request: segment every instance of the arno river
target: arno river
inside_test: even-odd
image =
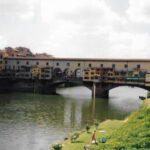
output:
[[[72,132],[76,130],[82,129],[87,124],[92,124],[94,119],[101,121],[108,119],[123,119],[130,114],[130,112],[137,110],[142,101],[137,97],[142,96],[146,96],[147,91],[137,88],[122,87],[111,90],[109,99],[99,99],[91,100],[91,92],[87,89],[83,87],[76,87],[72,88],[62,89],[58,90],[59,96],[41,95],[18,93],[1,94],[0,97],[0,150],[48,150],[50,144],[54,142],[61,141],[66,137]]]

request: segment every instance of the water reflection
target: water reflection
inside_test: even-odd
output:
[[[82,87],[78,87],[73,89],[58,90],[59,93],[64,94],[63,96],[38,95],[21,93],[1,94],[0,101],[0,149],[5,150],[17,150],[15,149],[24,150],[46,150],[51,145],[49,144],[58,140],[63,140],[70,133],[74,131],[84,127],[87,123],[92,124],[94,119],[99,120],[103,120],[107,118],[112,119],[124,119],[131,111],[135,111],[138,107],[141,102],[138,98],[139,95],[146,96],[146,91],[136,88],[132,89],[127,87],[115,89],[110,92],[110,99],[99,99],[91,100],[91,92],[86,89]]]

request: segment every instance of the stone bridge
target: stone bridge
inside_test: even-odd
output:
[[[133,82],[125,81],[101,82],[85,82],[81,79],[83,78],[77,78],[73,77],[75,78],[55,78],[52,80],[37,80],[19,79],[14,79],[16,80],[8,79],[0,79],[1,84],[0,85],[0,92],[9,92],[7,91],[14,92],[12,91],[19,92],[28,92],[46,94],[57,94],[55,90],[59,87],[71,87],[75,86],[82,85],[86,87],[92,91],[92,95],[98,98],[108,98],[109,94],[109,90],[121,86],[125,86],[138,87],[149,91],[150,89],[150,87],[147,86],[146,87],[144,82]]]
[[[117,87],[122,86],[138,87],[149,91],[150,89],[150,87],[145,86],[145,82],[138,82],[124,81],[120,81],[114,82],[116,81],[110,82],[111,81],[101,82],[85,82],[81,80],[83,79],[79,78],[63,78],[61,79],[53,79],[53,82],[52,82],[47,86],[52,87],[53,87],[53,91],[55,91],[57,87],[58,87],[62,84],[64,85],[63,87],[68,84],[71,83],[70,87],[73,86],[78,85],[82,85],[86,87],[92,91],[92,95],[93,97],[102,98],[108,98],[109,96],[109,90],[110,90]],[[75,85],[72,85],[73,84]]]
[[[9,89],[14,90],[18,90],[22,91],[30,89],[32,91],[38,91],[41,93],[47,93],[51,94],[56,93],[56,88],[63,84],[70,84],[83,85],[87,87],[93,91],[92,93],[97,97],[108,97],[109,90],[116,87],[121,86],[134,86],[149,90],[150,85],[150,81],[149,83],[149,87],[147,86],[146,88],[144,81],[142,82],[130,82],[123,81],[101,82],[97,83],[91,82],[84,82],[80,80],[83,76],[83,74],[82,76],[83,70],[92,68],[96,67],[97,68],[112,68],[119,72],[125,72],[129,73],[135,71],[134,73],[136,74],[135,70],[139,70],[139,75],[140,73],[142,74],[150,71],[150,59],[107,59],[99,58],[96,59],[90,58],[42,58],[24,57],[26,58],[18,57],[6,57],[3,61],[3,69],[6,70],[10,70],[10,72],[16,72],[21,68],[25,66],[26,67],[31,69],[33,66],[40,67],[49,67],[53,68],[53,79],[51,80],[46,80],[48,81],[43,80],[35,81],[30,79],[26,80],[21,80],[17,79],[11,83]],[[67,76],[72,78],[63,78]],[[0,85],[3,89],[3,84]]]

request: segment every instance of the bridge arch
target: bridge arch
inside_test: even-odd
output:
[[[130,98],[130,100],[135,99],[137,99],[138,100],[140,96],[142,97],[146,97],[147,93],[147,90],[143,88],[135,86],[136,87],[127,86],[123,85],[125,86],[119,86],[115,88],[109,90],[109,97],[112,98],[116,97],[117,99],[117,97],[120,98],[128,98],[126,99]]]
[[[141,88],[141,89],[150,91],[150,87],[147,87],[143,85],[144,86],[138,85],[134,85],[126,84],[122,85],[124,84],[118,84],[106,83],[108,84],[104,83],[99,83],[95,84],[96,87],[95,92],[95,96],[101,98],[108,98],[109,96],[109,94],[110,90],[121,87],[126,87],[124,86],[129,87],[134,87]],[[92,93],[94,93],[93,89],[93,85],[92,81],[90,84],[90,82],[88,83],[84,82],[83,84],[87,87],[92,90]]]
[[[56,77],[62,77],[62,70],[59,68],[55,68],[53,72],[53,76]]]
[[[74,76],[78,78],[82,77],[82,69],[80,68],[78,68],[74,70]]]
[[[63,75],[66,76],[71,76],[72,74],[72,70],[70,68],[66,68],[63,72]]]
[[[131,85],[125,84],[127,85],[120,85],[110,84],[112,85],[108,85],[108,90],[112,90],[116,88],[123,87],[129,87],[138,88],[149,91],[150,89],[149,87],[142,86],[138,85]]]
[[[150,89],[149,87],[141,86],[141,85],[128,85],[127,83],[126,85],[116,85],[116,84],[108,84],[108,85],[106,85],[105,87],[100,87],[100,88],[99,87],[97,88],[98,91],[97,91],[97,93],[101,93],[100,91],[103,91],[103,93],[100,96],[103,95],[103,93],[105,93],[106,92],[106,95],[109,95],[109,93],[112,90],[120,87],[133,87],[133,88],[139,88],[139,89],[147,90],[148,92]],[[108,94],[107,94],[108,93]],[[104,96],[105,96],[105,95]]]

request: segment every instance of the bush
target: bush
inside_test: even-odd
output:
[[[72,143],[76,142],[76,141],[78,138],[80,134],[78,132],[74,133],[71,137],[71,141]]]
[[[150,128],[150,124],[146,123],[148,124],[145,124],[146,129],[147,128]]]
[[[143,116],[138,116],[137,119],[143,119],[145,117]]]
[[[145,133],[144,137],[150,137],[150,133]]]
[[[97,129],[99,125],[99,122],[97,121],[95,121],[94,124],[96,128]]]
[[[150,114],[150,109],[147,109],[146,113],[147,111],[147,114]]]
[[[86,125],[86,129],[87,133],[89,132],[90,128],[90,126],[88,125]]]
[[[60,143],[55,143],[57,144],[52,144],[52,146],[51,150],[62,150],[62,144]]]

